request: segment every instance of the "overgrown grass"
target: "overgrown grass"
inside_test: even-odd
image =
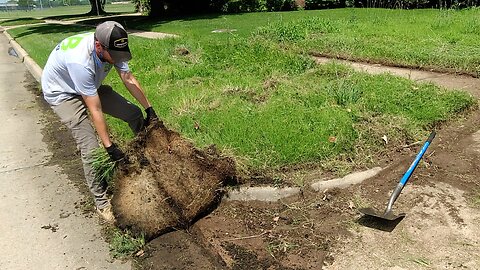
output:
[[[477,74],[479,70],[480,50],[477,44],[477,37],[480,32],[480,9],[476,8],[461,10],[436,10],[432,9],[412,10],[362,9],[346,8],[346,9],[297,11],[289,12],[255,13],[228,15],[215,15],[152,21],[136,19],[128,22],[129,27],[176,34],[197,39],[212,37],[216,39],[223,39],[232,36],[248,37],[253,33],[276,42],[282,42],[286,48],[294,49],[300,53],[313,53],[344,57],[345,58],[418,67],[429,67]],[[215,29],[231,29],[235,32],[211,33]]]
[[[476,104],[476,100],[464,92],[446,91],[430,84],[417,84],[411,81],[389,75],[370,75],[358,72],[339,64],[316,65],[313,59],[300,53],[302,47],[314,46],[313,37],[317,37],[334,49],[337,44],[331,40],[348,40],[348,30],[336,22],[344,20],[339,14],[363,14],[363,10],[318,11],[326,18],[315,19],[301,18],[249,28],[250,34],[226,34],[186,35],[182,38],[162,40],[151,40],[131,37],[131,47],[134,57],[130,64],[131,69],[142,84],[160,117],[172,128],[177,130],[200,146],[215,144],[244,162],[250,169],[275,169],[303,164],[316,164],[335,171],[340,167],[364,166],[387,148],[382,138],[385,134],[392,146],[424,139],[433,127]],[[12,31],[34,59],[44,64],[52,48],[64,37],[84,29],[62,26],[60,35],[46,28],[32,27]],[[118,139],[128,139],[132,136],[125,124],[113,119],[108,119]],[[113,71],[106,82],[125,95],[129,96]],[[210,21],[194,20],[200,29],[211,28],[216,19]],[[237,16],[239,22],[242,17],[253,27],[251,14]],[[354,44],[361,44],[365,30],[359,27],[356,34],[361,39]],[[376,11],[372,11],[371,27],[383,21],[375,18]],[[32,46],[27,42],[41,39],[39,46]],[[359,20],[367,25],[367,18],[364,14]],[[404,47],[414,44],[404,39]],[[390,38],[378,32],[386,41]],[[283,13],[282,17],[288,17],[290,13]],[[191,25],[192,21],[185,21],[185,25]],[[316,48],[324,48],[321,42]],[[385,14],[396,14],[385,10]],[[424,14],[435,14],[429,10]],[[304,21],[305,27],[298,27]]]
[[[108,183],[110,187],[113,185],[113,177],[116,167],[116,162],[111,160],[110,157],[104,148],[100,147],[95,149],[93,153],[93,158],[94,160],[92,164],[96,174],[97,181],[104,181]]]
[[[137,237],[132,236],[128,231],[126,232],[121,231],[117,228],[112,229],[109,243],[110,247],[110,253],[113,258],[127,258],[131,257],[141,250],[142,250],[145,245],[145,240],[143,236]]]
[[[235,38],[220,42],[212,40],[200,43],[186,39],[178,39],[161,42],[141,42],[144,50],[135,51],[140,62],[132,62],[132,69],[141,69],[140,78],[163,118],[186,136],[192,138],[200,145],[217,144],[249,159],[250,165],[259,168],[263,168],[310,162],[325,161],[342,155],[351,160],[357,155],[358,143],[373,150],[384,147],[381,136],[386,134],[392,137],[392,142],[409,142],[418,140],[428,134],[427,129],[474,104],[474,99],[464,93],[443,91],[432,85],[418,85],[408,80],[387,75],[375,76],[359,73],[339,65],[316,66],[312,59],[281,49],[274,43],[254,38]],[[177,54],[178,48],[186,48],[190,52],[185,55]]]

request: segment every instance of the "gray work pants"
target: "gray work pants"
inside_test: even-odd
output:
[[[95,177],[95,172],[92,166],[93,159],[92,154],[93,150],[99,147],[98,140],[91,121],[88,116],[87,108],[81,96],[77,96],[51,108],[60,118],[61,122],[65,124],[71,131],[74,139],[80,150],[86,182],[93,196],[98,209],[102,209],[108,206],[109,203],[106,194],[106,190],[107,184]],[[109,86],[102,85],[98,90],[98,94],[100,98],[103,112],[127,122],[134,133],[137,134],[143,127],[143,117],[141,109],[128,101],[116,92]]]

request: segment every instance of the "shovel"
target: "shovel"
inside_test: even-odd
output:
[[[393,214],[392,209],[394,203],[400,194],[411,175],[417,166],[420,160],[423,156],[436,134],[433,130],[428,139],[424,144],[421,150],[417,155],[415,159],[398,184],[391,195],[386,209],[384,212],[378,211],[372,208],[363,208],[359,209],[360,212],[367,216],[375,218],[386,221],[395,221],[401,218],[405,217],[405,213],[401,213],[397,215]]]

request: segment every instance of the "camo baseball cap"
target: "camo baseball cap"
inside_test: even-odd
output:
[[[107,21],[97,25],[95,33],[95,38],[105,47],[106,47],[113,60],[117,63],[120,62],[124,62],[128,61],[132,58],[128,44],[128,35],[126,31],[121,24],[114,21]]]

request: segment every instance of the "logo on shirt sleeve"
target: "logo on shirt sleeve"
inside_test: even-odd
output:
[[[64,52],[65,51],[69,49],[73,49],[77,47],[83,39],[85,37],[91,34],[92,33],[86,33],[77,35],[64,39],[61,43],[61,48]]]

